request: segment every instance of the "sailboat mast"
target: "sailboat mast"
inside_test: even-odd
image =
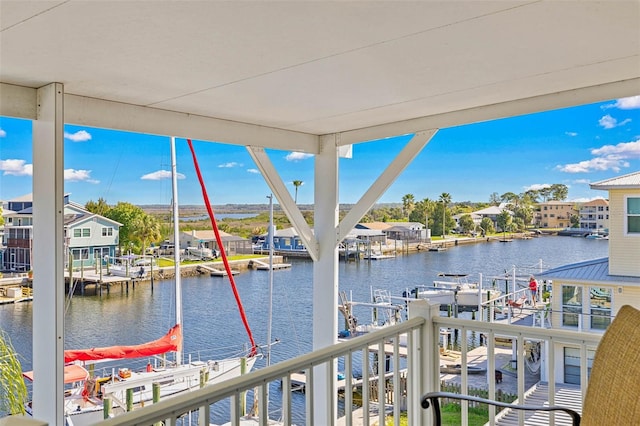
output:
[[[269,228],[268,235],[269,257],[269,276],[268,309],[267,339],[267,348],[266,363],[268,367],[270,365],[271,349],[272,313],[273,285],[273,254],[274,250],[273,231],[273,194],[266,197],[269,198]]]
[[[273,193],[266,198],[269,198],[269,229],[268,234],[269,256],[269,276],[268,309],[267,340],[266,367],[271,366],[272,318],[273,292],[273,275],[274,271],[273,264],[274,240],[273,235],[274,231],[273,220]],[[263,415],[268,418],[269,392],[269,387],[267,387],[266,394],[266,402],[267,412]]]
[[[171,174],[172,178],[173,218],[174,253],[175,275],[175,307],[176,313],[175,324],[182,326],[182,299],[180,265],[180,253],[179,230],[179,210],[177,184],[177,171],[176,160],[175,137],[171,137]],[[176,353],[176,363],[180,365],[182,356],[182,346]]]

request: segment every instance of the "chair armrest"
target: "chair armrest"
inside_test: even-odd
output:
[[[447,398],[487,404],[499,407],[519,410],[534,411],[563,411],[571,416],[573,426],[580,426],[581,417],[579,413],[571,409],[558,406],[533,406],[510,404],[477,397],[447,392],[431,392],[424,395],[421,399],[421,405],[425,410],[432,404],[434,412],[434,425],[439,426],[441,423],[441,415],[439,402],[439,398]]]

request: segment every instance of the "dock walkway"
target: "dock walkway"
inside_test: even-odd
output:
[[[253,259],[251,262],[251,266],[258,270],[269,270],[271,266],[267,263],[263,262],[259,260]],[[274,263],[273,266],[273,270],[276,270],[290,268],[292,265],[289,263]]]

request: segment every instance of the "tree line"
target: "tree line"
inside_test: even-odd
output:
[[[453,202],[450,193],[443,192],[436,201],[428,198],[417,201],[413,194],[407,194],[402,197],[402,203],[397,206],[386,206],[372,209],[362,218],[362,222],[387,222],[404,221],[424,223],[434,236],[445,236],[458,226],[466,233],[477,232],[483,234],[488,234],[496,232],[493,221],[485,217],[479,225],[475,224],[469,213],[477,210],[506,203],[507,210],[497,218],[497,226],[501,232],[523,231],[532,224],[537,203],[555,200],[564,202],[568,195],[568,186],[561,184],[554,184],[547,187],[518,194],[511,192],[507,192],[501,195],[495,192],[490,194],[488,202]],[[171,235],[170,222],[164,222],[149,214],[139,207],[127,202],[119,202],[111,207],[102,197],[96,201],[88,201],[84,208],[93,213],[98,214],[121,223],[119,245],[121,250],[131,248],[136,252],[143,253],[150,244],[159,242]],[[262,213],[256,217],[245,219],[237,219],[230,223],[219,223],[219,228],[224,231],[247,238],[267,232],[268,214]],[[276,224],[280,228],[291,226],[287,218],[281,211],[275,215]],[[192,223],[188,226],[194,229],[211,229],[208,219],[201,224]],[[309,224],[313,226],[313,211],[304,211],[303,215]],[[461,214],[458,225],[453,216]],[[341,219],[347,212],[340,211]]]
[[[554,184],[546,187],[517,194],[513,192],[507,192],[501,195],[496,192],[490,194],[488,202],[484,203],[461,202],[452,204],[452,199],[449,193],[443,192],[436,201],[428,198],[417,201],[413,194],[406,194],[402,199],[401,207],[394,208],[372,209],[363,221],[406,221],[423,223],[432,231],[432,235],[445,235],[458,226],[453,216],[462,214],[459,220],[459,225],[464,233],[478,232],[483,234],[487,234],[496,232],[493,221],[485,217],[479,225],[475,224],[470,214],[474,211],[492,206],[497,206],[505,202],[507,211],[502,212],[497,219],[497,226],[501,232],[522,231],[532,224],[534,217],[537,203],[551,201],[565,201],[568,195],[568,187],[563,184]],[[572,218],[572,222],[578,221],[578,217]]]

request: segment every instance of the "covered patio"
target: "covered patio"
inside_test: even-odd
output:
[[[314,260],[313,351],[325,350],[336,343],[338,288],[338,244],[441,128],[637,95],[640,91],[640,6],[637,1],[565,2],[545,1],[303,2],[222,2],[170,1],[124,2],[69,0],[38,2],[2,0],[0,4],[0,115],[33,120],[34,270],[33,366],[38,379],[33,388],[34,416],[50,425],[63,424],[64,276],[63,198],[64,124],[164,135],[245,146]],[[339,158],[352,156],[352,145],[410,133],[413,137],[365,192],[342,221],[338,220],[339,192]],[[310,229],[265,150],[269,149],[309,153],[315,155],[314,232]],[[312,425],[333,424],[337,416],[332,371],[329,363],[314,368]],[[415,382],[417,394],[427,382]]]

